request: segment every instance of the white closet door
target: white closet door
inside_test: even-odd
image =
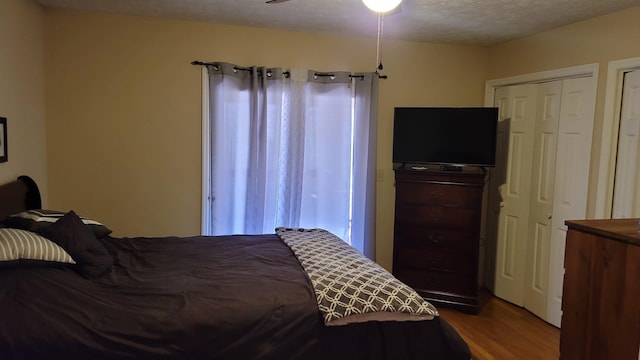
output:
[[[495,106],[499,108],[499,120],[497,128],[496,151],[496,163],[495,167],[489,169],[488,184],[487,190],[488,194],[487,199],[487,216],[485,249],[484,260],[485,264],[484,281],[485,286],[492,292],[495,293],[497,246],[497,237],[498,221],[502,199],[500,193],[500,188],[506,181],[506,166],[508,158],[509,119],[509,93],[508,88],[500,88],[496,90],[494,101]]]
[[[523,306],[555,326],[560,326],[561,312],[562,284],[564,273],[565,220],[585,218],[595,101],[595,90],[592,78],[578,78],[539,84],[518,85],[496,89],[495,105],[500,108],[500,121],[498,141],[498,162],[490,180],[488,235],[495,239],[495,271],[493,289],[495,295],[517,305]]]
[[[640,159],[640,70],[636,70],[625,74],[623,90],[618,147],[615,178],[612,218],[625,218],[640,217],[640,167],[638,163]]]
[[[501,174],[494,174],[498,193],[494,195],[493,203],[498,203],[499,211],[496,232],[497,237],[496,262],[494,291],[495,295],[522,307],[524,300],[526,242],[528,231],[529,207],[534,136],[533,136],[536,114],[536,106],[537,84],[512,86],[496,89],[496,104],[500,109],[500,127],[504,133],[498,139],[500,148],[504,149],[507,157]]]
[[[542,318],[560,328],[561,313],[562,288],[564,276],[564,263],[565,241],[567,229],[564,222],[570,219],[582,219],[586,217],[587,197],[595,105],[595,89],[591,78],[577,78],[563,81],[555,176],[553,211],[551,223],[551,237],[549,267],[549,289],[547,311],[547,316]]]
[[[526,251],[526,262],[524,292],[524,307],[545,320],[547,314],[548,283],[550,242],[553,205],[557,140],[557,134],[559,126],[560,110],[562,91],[562,81],[556,81],[538,85],[537,106],[534,135],[530,208],[530,213]]]

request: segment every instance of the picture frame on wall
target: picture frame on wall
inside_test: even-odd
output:
[[[3,117],[0,117],[0,163],[7,162],[8,160],[8,155],[7,134],[7,119]]]

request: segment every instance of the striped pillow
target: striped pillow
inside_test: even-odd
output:
[[[26,230],[40,234],[47,227],[62,218],[66,213],[61,211],[42,209],[32,209],[12,215],[4,220],[4,224],[9,227]],[[110,229],[101,223],[92,219],[84,217],[80,217],[82,221],[94,234],[99,239],[104,238],[112,232]]]
[[[9,228],[0,228],[0,263],[5,262],[23,260],[33,260],[74,264],[76,263],[64,249],[53,242],[37,234],[24,230]]]

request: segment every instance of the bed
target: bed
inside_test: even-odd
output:
[[[387,297],[368,311],[347,304],[339,312],[342,302],[325,302],[336,295],[335,289],[318,287],[322,280],[334,285],[336,279],[318,270],[318,253],[334,251],[335,243],[302,251],[311,238],[330,238],[331,234],[319,229],[278,229],[275,234],[203,237],[115,238],[107,226],[69,211],[61,212],[41,210],[40,196],[36,183],[26,175],[0,187],[0,231],[5,237],[20,236],[43,243],[5,250],[0,266],[0,359],[76,358],[97,359],[461,359],[471,358],[467,344],[430,304],[414,299],[409,292],[394,305]],[[373,262],[350,252],[349,265],[353,274]],[[387,273],[375,273],[393,286],[397,280]],[[38,247],[48,249],[37,254],[32,249]],[[36,218],[16,215],[37,214]],[[341,267],[336,263],[321,267]],[[349,287],[350,279],[340,285]]]

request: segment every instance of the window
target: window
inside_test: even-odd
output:
[[[288,75],[280,69],[242,68],[231,64],[218,63],[209,66],[204,78],[203,162],[204,170],[203,235],[273,233],[276,227],[325,228],[371,257],[375,240],[375,119],[377,79],[373,74],[354,76],[344,72],[321,74],[311,71],[291,70]]]

